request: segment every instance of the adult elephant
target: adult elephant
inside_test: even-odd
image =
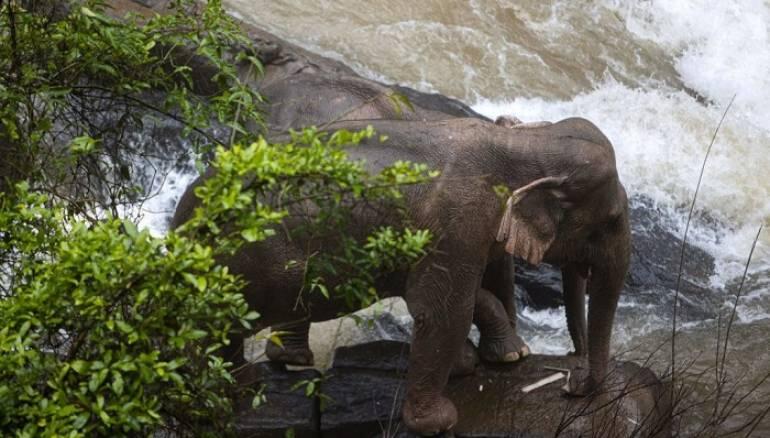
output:
[[[479,296],[490,295],[482,286],[486,266],[510,253],[536,265],[543,261],[562,266],[573,291],[590,294],[588,321],[588,373],[578,373],[570,388],[574,394],[582,395],[598,389],[607,373],[611,332],[616,306],[628,266],[630,241],[627,197],[617,175],[613,148],[604,135],[591,123],[582,119],[569,119],[539,128],[511,129],[476,119],[454,119],[434,122],[390,121],[343,122],[330,125],[329,129],[359,130],[369,125],[389,139],[384,144],[372,139],[349,151],[351,159],[364,159],[369,170],[376,172],[400,159],[424,163],[442,173],[431,183],[403,188],[409,219],[414,226],[431,230],[435,238],[427,256],[408,271],[391,274],[378,286],[384,294],[403,294],[415,322],[402,418],[411,430],[421,433],[434,433],[452,428],[458,418],[454,405],[442,395],[453,362],[457,360],[471,324]],[[263,242],[248,246],[226,264],[250,281],[244,292],[250,305],[262,315],[261,324],[271,325],[298,320],[318,321],[336,317],[341,303],[318,296],[307,297],[305,306],[297,309],[296,298],[303,284],[303,263],[287,270],[287,260],[307,260],[307,242],[292,240],[278,228],[276,235]],[[366,213],[355,218],[359,228],[349,232],[360,236],[391,219]],[[187,218],[197,202],[189,189],[183,197],[174,220],[178,224]],[[497,185],[509,188],[513,192],[504,207],[494,189]]]
[[[273,74],[273,78],[260,86],[259,92],[265,99],[266,126],[273,135],[310,126],[324,126],[341,121],[389,119],[394,120],[437,121],[471,116],[482,120],[489,121],[460,102],[437,94],[422,93],[405,87],[389,86],[356,76],[341,74],[329,74],[311,69],[282,75]],[[489,262],[484,275],[484,292],[478,295],[474,313],[474,321],[480,332],[478,354],[484,360],[490,362],[513,362],[529,354],[529,348],[516,331],[517,319],[514,289],[514,264],[512,256]],[[266,354],[272,361],[305,365],[312,364],[312,354],[307,345],[309,322],[299,321],[278,326],[284,334],[281,347],[269,343]],[[529,126],[512,117],[498,119],[498,125],[510,127]],[[458,370],[468,369],[467,363],[463,366],[458,366]]]

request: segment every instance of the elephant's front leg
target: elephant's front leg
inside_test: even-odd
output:
[[[515,333],[518,318],[515,297],[515,260],[513,256],[506,253],[503,257],[488,264],[485,270],[481,286],[491,292],[501,303],[506,313],[509,322]]]
[[[422,434],[433,434],[450,429],[457,422],[457,412],[452,402],[442,394],[453,363],[457,361],[470,328],[476,291],[480,285],[483,264],[429,258],[422,261],[411,275],[406,295],[407,306],[414,319],[414,330],[407,379],[407,392],[401,416],[409,429]]]
[[[568,329],[573,343],[574,351],[572,354],[579,356],[583,356],[587,355],[586,332],[585,303],[587,269],[570,263],[562,267],[563,297],[564,295],[565,309]]]
[[[569,385],[571,395],[587,395],[595,392],[604,384],[607,374],[610,352],[610,345],[612,328],[620,292],[622,287],[625,270],[620,268],[603,266],[592,266],[592,271],[588,284],[589,298],[588,321],[588,372],[582,372],[574,373]]]

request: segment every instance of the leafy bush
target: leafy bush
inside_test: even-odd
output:
[[[263,240],[274,233],[273,227],[289,213],[263,202],[264,195],[282,189],[304,199],[332,199],[336,209],[347,210],[343,201],[348,198],[398,196],[397,185],[422,182],[428,177],[423,166],[399,163],[375,176],[367,175],[361,164],[348,161],[343,146],[373,135],[371,130],[355,133],[340,131],[328,138],[311,130],[287,144],[271,145],[263,140],[246,147],[219,150],[213,168],[218,171],[197,189],[203,203],[188,223],[160,240],[138,229],[130,222],[113,218],[91,224],[65,219],[60,209],[49,207],[45,196],[30,194],[22,183],[14,197],[4,196],[0,205],[1,253],[6,255],[10,284],[0,304],[0,318],[7,323],[0,332],[0,428],[23,436],[54,435],[104,435],[112,433],[148,433],[163,427],[196,435],[226,431],[231,409],[228,388],[234,380],[217,352],[225,344],[233,322],[247,328],[258,315],[248,310],[237,279],[215,263],[215,256],[237,250],[242,243]],[[387,272],[419,258],[431,236],[427,232],[376,230],[364,243],[348,242],[342,251],[355,255],[356,273],[338,292],[373,291],[374,272]],[[329,261],[339,267],[344,259],[331,254]],[[313,278],[315,287],[326,291],[321,278]],[[361,297],[349,296],[351,304]]]
[[[167,430],[181,436],[220,436],[229,432],[233,390],[231,368],[217,354],[234,330],[250,326],[259,315],[249,311],[240,290],[242,282],[216,263],[219,256],[236,251],[243,243],[266,240],[297,205],[310,206],[321,213],[296,231],[312,236],[339,235],[334,250],[310,258],[306,291],[341,294],[353,308],[376,299],[373,284],[378,275],[417,261],[432,236],[424,230],[382,228],[357,241],[342,234],[353,207],[374,202],[399,210],[401,185],[422,183],[434,175],[422,165],[400,162],[372,176],[359,163],[348,161],[345,148],[375,136],[374,131],[323,133],[310,129],[293,135],[282,144],[270,144],[259,135],[260,120],[257,93],[240,80],[243,69],[260,72],[260,63],[245,47],[249,43],[216,1],[173,0],[170,14],[112,20],[99,0],[78,2],[42,2],[30,1],[0,2],[0,71],[0,114],[0,274],[0,435],[61,436],[149,435]],[[216,149],[215,171],[196,192],[202,204],[186,224],[162,238],[154,237],[120,216],[121,208],[145,197],[134,169],[147,151],[125,139],[142,127],[149,115],[179,122],[200,152]],[[324,279],[343,271],[349,280],[329,292]]]
[[[248,312],[237,280],[224,269],[215,265],[211,249],[174,234],[160,240],[137,230],[130,222],[112,219],[89,226],[81,222],[62,222],[60,209],[45,208],[45,197],[27,194],[22,184],[18,199],[2,198],[3,241],[0,250],[16,254],[12,293],[0,301],[0,319],[5,322],[0,332],[0,429],[22,436],[73,436],[145,433],[164,425],[199,432],[224,425],[215,423],[219,417],[226,421],[230,406],[225,391],[232,379],[221,358],[215,355],[233,321],[246,325],[258,315]],[[28,228],[30,222],[48,224],[40,238]],[[212,409],[224,415],[211,416]]]
[[[245,126],[258,127],[261,120],[258,108],[260,97],[246,82],[261,71],[260,62],[247,48],[249,42],[231,18],[224,13],[219,1],[171,0],[169,13],[148,18],[131,15],[116,20],[110,16],[102,0],[68,1],[22,1],[0,2],[0,87],[0,150],[4,153],[0,167],[0,189],[12,187],[12,181],[27,180],[33,190],[41,190],[70,201],[65,210],[81,214],[95,214],[93,207],[116,214],[121,206],[130,205],[149,195],[139,182],[156,153],[134,138],[146,126],[161,120],[165,123],[176,123],[200,151],[213,145],[226,145],[236,141],[250,142],[257,138],[258,130],[247,130]]]

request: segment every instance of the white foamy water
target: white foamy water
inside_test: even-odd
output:
[[[766,130],[770,124],[770,113],[765,109],[770,96],[770,5],[764,0],[738,0],[714,2],[707,0],[687,0],[689,1],[649,2],[607,1],[608,5],[615,8],[624,19],[629,30],[640,37],[649,39],[670,52],[677,54],[675,68],[688,86],[712,100],[724,104],[734,95],[742,116],[748,121]]]
[[[173,215],[177,203],[186,188],[199,175],[194,171],[189,171],[171,170],[164,178],[162,182],[163,190],[150,198],[142,205],[138,223],[139,227],[149,229],[152,234],[156,236],[163,236],[169,229],[170,219]]]

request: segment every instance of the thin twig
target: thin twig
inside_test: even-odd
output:
[[[703,161],[695,191],[688,215],[681,247],[679,265],[673,307],[672,333],[671,344],[672,390],[672,397],[675,386],[676,374],[676,340],[677,320],[678,302],[679,298],[687,238],[691,221],[705,169],[706,164],[717,135],[726,116],[735,99],[736,95],[733,96],[722,115],[722,116],[715,130]]]
[[[726,333],[722,350],[721,370],[722,380],[724,377],[727,345],[730,334],[731,328],[735,318],[738,304],[748,272],[752,257],[764,225],[763,224],[759,226],[757,233],[753,242],[745,265],[744,270],[732,309],[732,311],[726,327]]]

